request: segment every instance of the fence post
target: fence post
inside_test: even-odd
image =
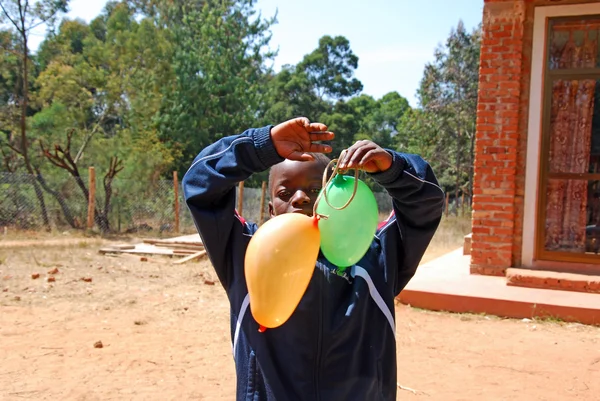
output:
[[[94,167],[89,167],[89,185],[88,183],[89,189],[88,208],[87,223],[87,227],[89,230],[93,229],[94,225],[95,200],[96,184],[95,170]]]
[[[445,209],[445,214],[446,218],[448,217],[449,213],[449,192],[446,192]]]
[[[175,224],[175,233],[179,234],[180,230],[180,217],[179,196],[179,192],[178,175],[177,171],[173,171],[173,175],[174,197],[174,202]]]
[[[461,213],[463,217],[465,214],[465,206],[464,201],[465,195],[463,190],[461,198],[461,206],[462,211]]]
[[[120,233],[121,231],[121,216],[120,203],[120,199],[118,195],[118,190],[115,190],[114,193],[115,201],[117,209],[117,232]]]
[[[262,224],[264,220],[264,211],[265,207],[264,207],[266,195],[266,192],[267,184],[264,180],[262,183],[262,189],[260,206],[261,204],[259,225],[263,225]]]
[[[238,213],[241,217],[243,213],[243,209],[244,185],[244,181],[241,181],[239,184],[239,190],[238,209]]]

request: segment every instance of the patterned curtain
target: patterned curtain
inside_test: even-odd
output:
[[[596,80],[558,80],[553,83],[551,107],[550,144],[550,172],[587,173],[589,168],[594,100]],[[585,253],[585,235],[588,182],[584,180],[549,179],[547,189],[546,232],[545,245],[547,250],[576,252]],[[598,49],[596,39],[590,39],[586,32],[582,45],[576,46],[572,31],[565,45],[551,50],[551,59],[555,60],[557,69],[580,68],[592,68],[596,66]]]

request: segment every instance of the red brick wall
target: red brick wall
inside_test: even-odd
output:
[[[594,0],[484,0],[483,27],[475,156],[475,166],[472,229],[471,272],[477,274],[504,275],[507,267],[520,266],[523,232],[523,208],[529,99],[530,74],[534,11],[535,6],[576,4],[598,2]]]
[[[516,220],[523,218],[517,215],[521,208],[515,204],[517,195],[523,192],[522,188],[517,189],[517,184],[523,185],[523,180],[516,177],[524,172],[518,168],[518,151],[521,137],[520,132],[522,78],[525,73],[523,55],[526,5],[524,0],[486,0],[484,8],[476,139],[475,150],[474,190],[472,226],[471,272],[480,274],[503,275],[506,268],[513,266],[514,243]]]

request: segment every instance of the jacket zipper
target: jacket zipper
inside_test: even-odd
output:
[[[314,373],[315,393],[315,401],[321,401],[320,392],[320,375],[321,365],[322,351],[323,311],[323,285],[325,270],[323,264],[320,268],[318,293],[319,298],[318,319],[317,353],[316,356],[316,365]]]

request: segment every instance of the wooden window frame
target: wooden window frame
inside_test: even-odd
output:
[[[548,180],[555,179],[582,180],[586,181],[595,180],[600,181],[600,173],[550,173],[549,157],[550,147],[550,134],[552,90],[554,81],[561,79],[581,80],[590,79],[600,81],[600,67],[593,68],[565,69],[551,69],[548,57],[550,53],[552,22],[584,19],[597,20],[600,25],[600,14],[591,14],[589,15],[562,17],[549,17],[545,29],[546,40],[543,64],[544,77],[543,86],[542,122],[541,126],[540,171],[538,186],[538,194],[535,251],[535,259],[542,261],[550,261],[580,263],[600,265],[600,252],[597,254],[550,251],[545,249],[546,214],[547,202],[547,188]]]

